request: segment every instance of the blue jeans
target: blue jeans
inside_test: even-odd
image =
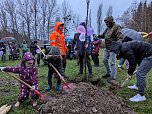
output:
[[[104,57],[103,55],[104,59],[103,57],[103,62],[106,68],[107,74],[110,74],[110,80],[114,80],[116,77],[116,54],[113,52],[111,52],[105,48],[104,51]]]
[[[149,72],[152,67],[152,56],[145,58],[141,61],[140,67],[139,65],[136,75],[137,79],[138,92],[140,95],[144,95],[145,94],[146,84],[146,76],[148,72]]]
[[[119,63],[118,67],[122,67],[125,61],[124,57],[123,59],[122,57],[119,62]]]

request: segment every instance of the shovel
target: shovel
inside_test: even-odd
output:
[[[120,87],[122,88],[127,84],[130,79],[130,77],[127,77],[123,83],[122,83]],[[134,75],[137,71],[136,69],[133,74]]]
[[[2,71],[2,72],[7,74],[14,78],[20,82],[28,87],[38,95],[42,100],[46,100],[46,95],[41,94],[41,93],[30,85],[25,82],[14,75],[8,72],[6,72]]]
[[[69,83],[68,85],[63,77],[55,67],[50,63],[49,64],[56,72],[60,78],[63,82],[64,83],[63,88],[64,91],[67,92],[71,91],[75,88],[75,84],[73,83]],[[37,44],[37,46],[44,56],[46,56],[39,46]]]

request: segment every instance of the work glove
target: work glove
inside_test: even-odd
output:
[[[2,71],[7,67],[0,67],[0,71]]]

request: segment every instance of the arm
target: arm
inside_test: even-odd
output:
[[[50,45],[52,46],[56,46],[57,35],[53,32],[50,36]]]
[[[20,69],[19,71],[20,67],[16,66],[17,67],[11,67],[9,66],[5,68],[4,69],[3,71],[15,73],[19,73]]]
[[[117,26],[115,32],[116,37],[118,41],[122,41],[124,38],[124,37],[121,31],[121,27],[119,26]]]
[[[124,57],[128,60],[129,64],[128,74],[131,75],[132,75],[136,68],[137,63],[133,52],[131,49],[127,49],[127,50],[124,56],[126,56]]]

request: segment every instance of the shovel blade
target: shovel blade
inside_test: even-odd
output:
[[[69,92],[73,90],[74,90],[75,86],[76,87],[74,83],[70,83],[68,84],[64,85],[66,84],[63,85],[63,89],[65,92]]]

